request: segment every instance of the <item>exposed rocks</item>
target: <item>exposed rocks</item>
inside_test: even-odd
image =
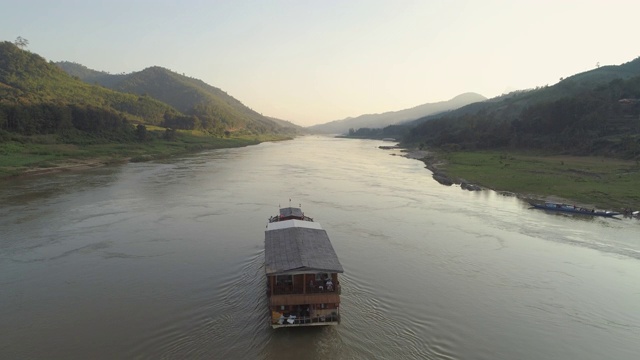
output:
[[[461,184],[460,184],[462,189],[472,191],[479,191],[483,189],[480,186],[466,182],[461,182]]]
[[[443,185],[450,186],[454,184],[454,182],[448,177],[444,175],[434,173],[432,176],[434,180],[435,180],[441,184]]]
[[[407,153],[404,156],[411,159],[416,159],[421,160],[426,157],[429,156],[429,152],[425,150],[408,150],[403,152]]]

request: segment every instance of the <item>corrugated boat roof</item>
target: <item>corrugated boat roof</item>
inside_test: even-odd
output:
[[[265,231],[265,270],[267,275],[303,273],[334,272],[343,273],[344,271],[333,248],[326,231],[320,228],[316,228],[296,226],[299,221],[295,220],[289,220],[281,223],[290,222],[291,227],[273,229]]]

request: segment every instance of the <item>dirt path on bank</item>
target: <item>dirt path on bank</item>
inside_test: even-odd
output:
[[[46,175],[64,172],[81,171],[106,165],[112,163],[103,159],[71,159],[58,163],[54,164],[50,167],[43,168],[41,167],[29,167],[17,174],[0,178],[0,181],[4,180]]]

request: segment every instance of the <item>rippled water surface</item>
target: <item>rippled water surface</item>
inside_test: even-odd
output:
[[[382,142],[305,136],[292,141],[213,151],[159,163],[139,163],[2,183],[0,190],[0,358],[64,358],[360,359],[637,359],[640,349],[640,220],[571,217],[530,209],[524,201],[490,192],[469,192],[435,183],[423,164],[376,148]],[[267,218],[291,200],[319,222],[328,233],[345,270],[342,280],[342,323],[336,327],[273,330],[269,327],[263,259],[264,230]]]

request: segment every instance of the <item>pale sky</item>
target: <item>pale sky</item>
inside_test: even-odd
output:
[[[465,92],[475,92],[491,98],[506,92],[556,84],[559,79],[603,65],[619,65],[640,56],[639,41],[640,1],[486,0],[469,1],[455,0],[332,0],[216,1],[118,0],[102,1],[80,0],[0,0],[0,41],[14,41],[19,35],[29,41],[28,49],[51,61],[72,61],[93,69],[113,73],[131,73],[152,66],[160,66],[203,81],[223,90],[257,112],[305,126],[367,114],[405,109],[422,104],[443,101]]]

